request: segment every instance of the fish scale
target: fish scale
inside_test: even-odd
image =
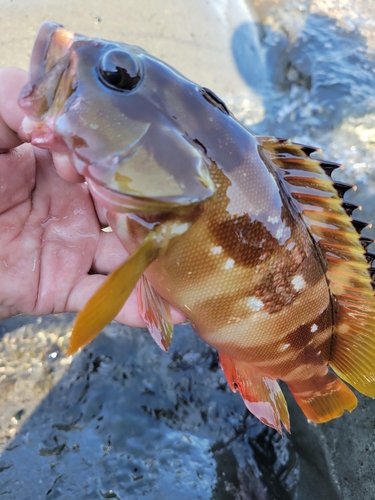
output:
[[[342,199],[351,186],[330,179],[338,164],[311,158],[319,149],[272,137],[255,137],[238,122],[219,97],[182,76],[172,68],[135,46],[81,36],[48,22],[41,27],[31,59],[30,81],[20,96],[20,104],[27,116],[23,123],[24,133],[37,146],[69,153],[78,172],[85,177],[95,202],[104,208],[108,222],[131,256],[108,277],[77,317],[68,354],[89,343],[118,312],[136,286],[140,312],[154,339],[163,350],[168,350],[173,334],[169,303],[184,312],[197,333],[217,351],[230,388],[239,391],[247,407],[258,419],[282,433],[282,426],[290,431],[287,404],[277,381],[284,380],[306,416],[313,422],[322,423],[354,409],[358,401],[346,382],[365,394],[375,398],[375,303],[370,265],[375,256],[366,250],[373,240],[359,234],[367,223],[350,217],[356,206]]]

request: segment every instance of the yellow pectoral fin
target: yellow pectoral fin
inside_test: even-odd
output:
[[[147,268],[158,256],[165,245],[166,241],[156,236],[156,232],[152,232],[145,239],[139,248],[124,263],[108,276],[108,278],[90,299],[84,308],[78,315],[73,329],[67,354],[70,355],[94,339],[108,323],[114,319],[119,312],[131,293],[142,274]]]

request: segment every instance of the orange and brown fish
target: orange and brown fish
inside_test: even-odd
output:
[[[139,307],[152,335],[161,347],[167,351],[173,334],[168,303],[183,311],[200,337],[218,350],[222,367],[231,388],[240,392],[248,409],[263,422],[281,432],[281,423],[289,431],[288,407],[277,380],[284,381],[307,417],[314,422],[324,422],[354,409],[358,401],[346,382],[367,396],[375,397],[375,302],[369,267],[372,255],[364,250],[373,240],[358,234],[365,224],[349,217],[355,206],[343,201],[343,194],[350,186],[330,180],[330,174],[337,165],[310,158],[315,149],[272,137],[255,137],[243,127],[214,93],[194,83],[138,47],[81,36],[49,22],[41,27],[31,59],[30,80],[19,100],[27,116],[23,125],[34,145],[71,153],[77,171],[85,177],[95,201],[105,207],[108,222],[132,256],[106,280],[78,317],[72,336],[69,353],[88,343],[116,315],[134,287],[138,287]]]

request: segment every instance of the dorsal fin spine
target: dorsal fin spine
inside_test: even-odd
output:
[[[340,198],[343,198],[346,192],[349,190],[354,188],[354,186],[346,183],[335,181],[334,180],[333,185],[337,193]]]
[[[362,245],[363,248],[365,249],[371,244],[375,242],[375,240],[372,238],[366,235],[361,235],[360,237],[360,241]]]
[[[359,219],[353,218],[352,219],[352,223],[355,228],[359,234],[360,234],[363,229],[367,227],[371,227],[371,224],[365,221]]]
[[[360,209],[363,208],[359,205],[354,204],[343,200],[342,205],[346,212],[348,216],[352,216],[353,211],[356,209]]]
[[[320,163],[320,167],[324,170],[325,174],[331,177],[334,170],[335,171],[337,169],[341,169],[343,168],[341,164],[339,164],[332,162],[325,161],[321,161]]]
[[[370,268],[375,259],[375,254],[370,252],[365,252],[365,254],[364,254],[368,263],[370,264]]]

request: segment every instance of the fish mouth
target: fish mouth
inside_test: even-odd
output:
[[[73,42],[74,37],[74,33],[64,28],[63,26],[56,23],[44,22],[40,28],[36,39],[31,57],[30,68],[30,80],[33,81],[37,80],[51,70],[54,65],[68,54]]]
[[[67,149],[62,140],[56,142],[56,136],[54,132],[54,123],[61,111],[67,98],[72,93],[72,83],[75,73],[74,55],[70,50],[74,40],[74,33],[55,23],[44,23],[39,30],[32,53],[29,74],[29,80],[22,90],[19,96],[19,104],[26,116],[22,124],[22,130],[26,138],[34,145],[47,148],[52,144],[55,151],[58,142],[62,142],[57,150],[62,152]]]

